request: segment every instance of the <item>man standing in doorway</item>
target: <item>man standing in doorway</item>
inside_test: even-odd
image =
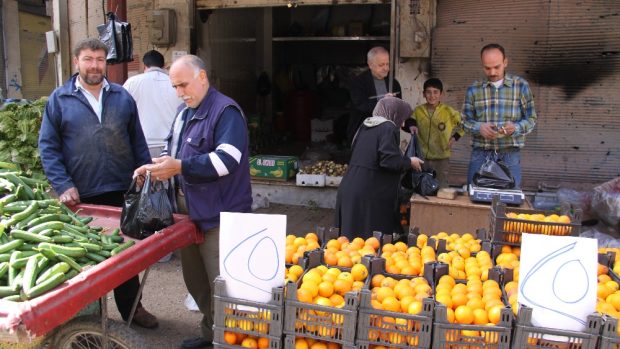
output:
[[[401,86],[395,78],[393,81],[393,90],[389,91],[390,56],[388,51],[382,47],[378,46],[372,48],[367,54],[367,62],[369,70],[359,75],[353,79],[350,85],[350,91],[352,104],[352,108],[347,128],[347,134],[349,145],[352,141],[354,136],[362,122],[365,118],[370,117],[378,101],[382,98],[388,96],[393,96],[401,98]]]
[[[484,72],[487,78],[485,81],[477,81],[468,88],[463,108],[463,128],[472,135],[472,151],[468,174],[468,184],[472,183],[474,175],[488,158],[500,160],[507,166],[515,180],[516,187],[521,187],[521,160],[520,149],[524,146],[525,138],[535,127],[537,116],[535,110],[533,95],[527,81],[520,77],[505,72],[508,64],[504,48],[498,44],[488,44],[481,49],[481,60]]]
[[[175,91],[172,87],[168,73],[163,69],[165,61],[163,55],[154,49],[145,53],[143,57],[143,62],[145,66],[144,73],[136,75],[128,79],[123,86],[132,96],[136,102],[140,117],[142,127],[149,149],[150,155],[154,158],[160,156],[165,146],[165,139],[168,135],[178,107],[182,104],[182,100],[177,97]]]
[[[90,38],[78,42],[73,52],[73,62],[78,72],[51,94],[45,108],[39,138],[39,151],[45,173],[61,202],[72,206],[81,202],[86,203],[121,207],[124,202],[123,195],[131,185],[133,170],[137,167],[151,162],[146,142],[143,134],[134,100],[120,85],[108,82],[105,77],[108,47],[98,39]],[[139,288],[139,280],[137,275],[114,289],[115,302],[123,320],[128,319]],[[141,327],[154,328],[158,326],[158,320],[138,303],[133,321]]]
[[[184,340],[180,347],[184,349],[207,348],[213,341],[213,303],[214,280],[219,274],[219,225],[221,212],[251,212],[252,197],[249,170],[248,134],[246,121],[240,106],[233,100],[210,86],[204,61],[197,56],[187,55],[176,60],[170,68],[170,78],[178,96],[182,98],[186,106],[178,115],[172,126],[172,136],[168,142],[164,156],[153,159],[154,164],[140,167],[135,172],[135,176],[151,171],[151,175],[158,180],[165,180],[174,177],[177,205],[180,213],[187,213],[205,236],[204,243],[191,245],[181,249],[182,270],[186,285],[203,315],[201,324],[202,336]]]

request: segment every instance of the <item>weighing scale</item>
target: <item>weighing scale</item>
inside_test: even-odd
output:
[[[498,189],[481,187],[469,184],[469,197],[472,202],[482,202],[491,203],[494,196],[498,196],[500,201],[500,202],[513,205],[520,205],[525,201],[525,196],[522,190],[518,189]]]

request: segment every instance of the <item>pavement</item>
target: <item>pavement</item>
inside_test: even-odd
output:
[[[160,349],[179,348],[181,341],[186,338],[200,335],[199,323],[202,317],[200,313],[188,310],[184,304],[187,295],[187,291],[182,276],[180,260],[176,252],[168,262],[154,264],[151,268],[144,288],[142,302],[147,310],[158,317],[159,325],[158,329],[145,329],[132,325],[132,327],[146,339],[152,349]],[[328,227],[333,224],[334,210],[321,208],[286,205],[271,204],[267,207],[258,209],[255,213],[268,214],[287,214],[287,234],[304,235],[310,231],[315,231],[317,224]],[[111,319],[120,321],[121,319],[113,300],[113,295],[111,291],[108,295],[108,312]]]

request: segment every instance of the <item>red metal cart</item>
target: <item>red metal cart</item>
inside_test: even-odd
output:
[[[200,243],[203,237],[186,215],[175,215],[175,224],[137,243],[123,252],[87,269],[50,292],[29,301],[18,303],[0,300],[0,348],[39,348],[45,343],[51,343],[53,349],[76,348],[115,348],[138,349],[149,347],[143,338],[124,324],[107,319],[107,293],[133,276],[145,270],[144,280],[150,266],[169,253],[193,243]],[[77,206],[80,215],[94,217],[91,226],[100,226],[112,229],[119,226],[121,209],[108,206],[82,204]],[[80,311],[97,300],[101,300],[101,320],[92,316],[83,316],[75,317]]]

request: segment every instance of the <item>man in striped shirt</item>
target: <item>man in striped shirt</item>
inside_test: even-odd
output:
[[[488,158],[500,160],[507,166],[514,178],[517,187],[521,187],[521,180],[520,149],[524,146],[525,136],[534,129],[537,117],[534,104],[533,95],[526,80],[518,76],[506,74],[505,70],[508,64],[504,48],[498,44],[488,44],[481,49],[481,60],[487,80],[474,82],[467,90],[463,109],[463,128],[472,135],[472,151],[468,174],[468,184],[472,183],[473,176]]]

